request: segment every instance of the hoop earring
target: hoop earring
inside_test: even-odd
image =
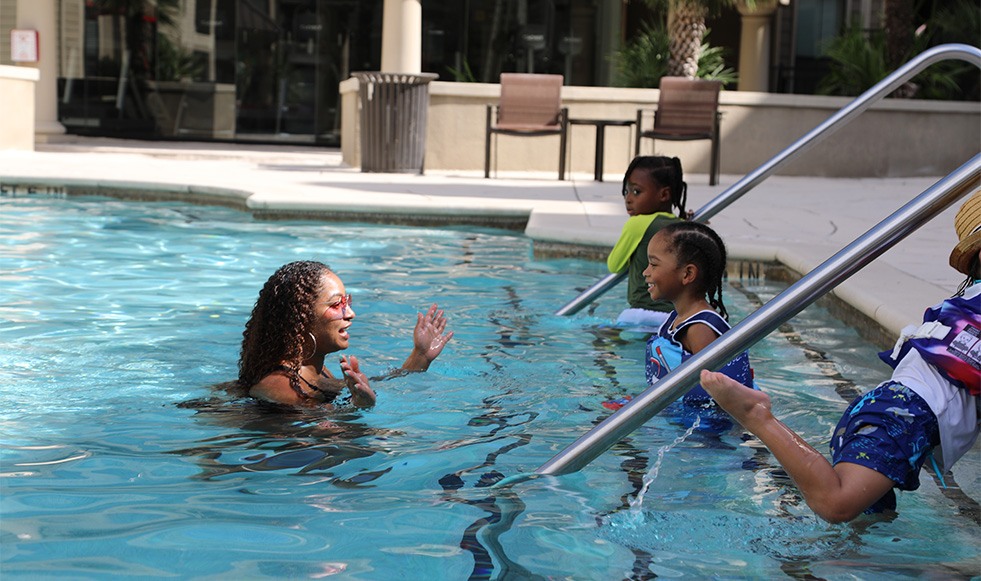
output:
[[[310,336],[313,341],[313,348],[312,352],[310,356],[311,357],[316,354],[317,346],[317,341],[315,335],[312,335],[314,334],[310,332],[306,333]],[[304,356],[303,358],[304,360],[308,359],[308,357]]]

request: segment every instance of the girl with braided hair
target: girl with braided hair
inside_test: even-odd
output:
[[[647,265],[647,249],[649,241],[663,227],[687,217],[686,203],[687,185],[683,179],[683,172],[680,159],[660,156],[639,156],[634,158],[626,170],[623,182],[622,193],[628,217],[617,242],[608,257],[608,268],[611,273],[628,272],[628,287],[627,292],[628,308],[619,315],[617,323],[622,326],[631,326],[651,332],[657,329],[672,307],[668,301],[653,299],[649,296],[642,272]]]
[[[669,301],[674,308],[657,332],[648,339],[646,370],[648,383],[653,384],[694,354],[699,352],[729,329],[728,316],[722,297],[723,278],[726,271],[726,250],[723,242],[716,232],[706,225],[695,222],[676,222],[661,229],[651,240],[648,246],[648,266],[643,272],[651,298]],[[707,410],[706,418],[711,420],[713,413],[721,414],[719,426],[731,426],[726,415],[717,408],[708,393],[700,386],[696,386],[683,397],[685,407]],[[747,387],[754,388],[748,354],[744,351],[720,370]]]
[[[324,365],[325,355],[349,348],[349,329],[356,315],[340,278],[323,263],[311,261],[297,261],[282,266],[269,278],[260,292],[244,331],[239,366],[238,385],[254,398],[280,404],[311,406],[332,402],[346,387],[349,391],[351,403],[358,407],[369,407],[375,404],[375,395],[355,356],[341,356],[341,378],[335,378]],[[445,333],[447,320],[434,303],[425,315],[419,313],[413,335],[414,348],[402,366],[403,371],[425,371],[452,337],[452,332]]]

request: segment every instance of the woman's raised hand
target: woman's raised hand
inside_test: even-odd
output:
[[[455,334],[451,331],[446,333],[447,321],[442,310],[438,309],[437,305],[433,304],[425,314],[418,313],[413,335],[413,350],[409,357],[403,365],[403,369],[411,371],[423,371],[428,369],[430,363],[439,356],[445,346]]]
[[[443,311],[433,304],[424,316],[421,312],[417,314],[417,323],[414,330],[414,347],[424,354],[429,361],[433,360],[441,353],[443,348],[453,335],[452,331],[444,334],[448,322]]]

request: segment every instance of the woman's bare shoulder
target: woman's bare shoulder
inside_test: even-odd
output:
[[[265,376],[248,390],[248,394],[253,398],[271,402],[294,405],[302,403],[299,396],[294,390],[290,383],[290,377],[283,371],[277,370]]]

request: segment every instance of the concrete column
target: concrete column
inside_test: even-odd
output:
[[[38,69],[39,75],[35,95],[35,138],[37,142],[44,142],[55,136],[65,134],[65,128],[57,119],[57,84],[59,61],[58,54],[58,36],[56,0],[17,0],[17,28],[38,30],[40,39],[40,61],[36,63],[24,63],[24,66],[31,66]],[[9,43],[8,37],[1,40]]]
[[[381,68],[382,72],[406,73],[417,74],[421,72],[422,22],[422,13],[421,0],[385,0],[383,7],[382,51]]]
[[[38,69],[31,67],[0,65],[0,111],[6,112],[0,116],[0,151],[9,149],[33,151],[35,144],[35,87],[39,77]]]
[[[739,0],[736,5],[741,17],[741,39],[740,46],[738,91],[750,91],[767,92],[769,88],[770,51],[771,37],[771,17],[777,6],[777,0],[756,0],[754,8],[750,9],[743,0]]]

